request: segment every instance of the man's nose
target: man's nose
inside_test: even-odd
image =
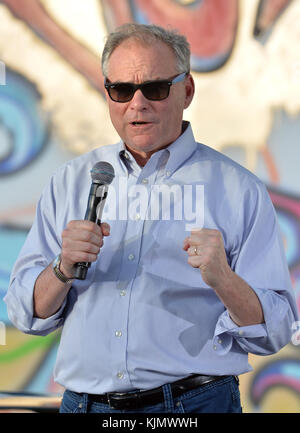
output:
[[[149,106],[149,101],[143,94],[141,90],[142,89],[137,89],[133,96],[132,100],[130,102],[130,108],[141,111],[139,110],[144,110],[148,108]]]

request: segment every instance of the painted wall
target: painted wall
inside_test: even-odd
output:
[[[191,106],[185,113],[185,118],[191,121],[197,140],[220,150],[251,170],[266,183],[276,209],[285,245],[293,285],[299,304],[300,280],[300,79],[300,0],[84,0],[0,0],[0,366],[0,390],[28,391],[58,393],[63,390],[51,380],[60,332],[44,337],[26,336],[10,325],[2,299],[7,289],[11,270],[33,220],[36,202],[49,177],[63,162],[95,147],[115,142],[117,137],[110,122],[104,99],[103,80],[100,69],[100,57],[106,33],[124,22],[154,23],[179,29],[190,41],[192,53],[192,71],[196,84],[196,96]],[[298,327],[296,323],[291,344],[275,355],[267,357],[249,356],[254,371],[240,377],[244,411],[279,412],[300,410],[300,367]]]

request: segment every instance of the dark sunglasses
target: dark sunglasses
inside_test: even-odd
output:
[[[141,84],[127,83],[110,83],[106,77],[104,85],[110,97],[113,101],[122,103],[129,102],[133,97],[136,92],[139,88],[146,99],[153,101],[160,101],[166,99],[169,95],[171,85],[183,81],[185,76],[189,73],[185,72],[176,76],[172,79],[152,81],[145,82]]]

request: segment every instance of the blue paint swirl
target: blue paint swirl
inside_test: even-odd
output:
[[[265,394],[275,387],[285,387],[295,392],[299,397],[300,393],[300,363],[298,358],[292,359],[281,359],[271,362],[265,366],[255,375],[250,388],[250,397],[255,406],[260,406]]]
[[[9,150],[0,160],[0,175],[10,175],[25,167],[36,158],[45,146],[48,140],[48,122],[45,115],[40,108],[40,101],[41,97],[35,85],[30,82],[24,77],[8,68],[6,71],[6,85],[0,87],[0,128],[4,128],[7,132],[6,137],[9,137]]]

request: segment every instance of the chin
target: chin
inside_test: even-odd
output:
[[[130,148],[138,152],[147,152],[145,153],[152,152],[160,147],[158,146],[160,145],[154,145],[156,144],[152,141],[146,140],[132,140],[128,146]]]

